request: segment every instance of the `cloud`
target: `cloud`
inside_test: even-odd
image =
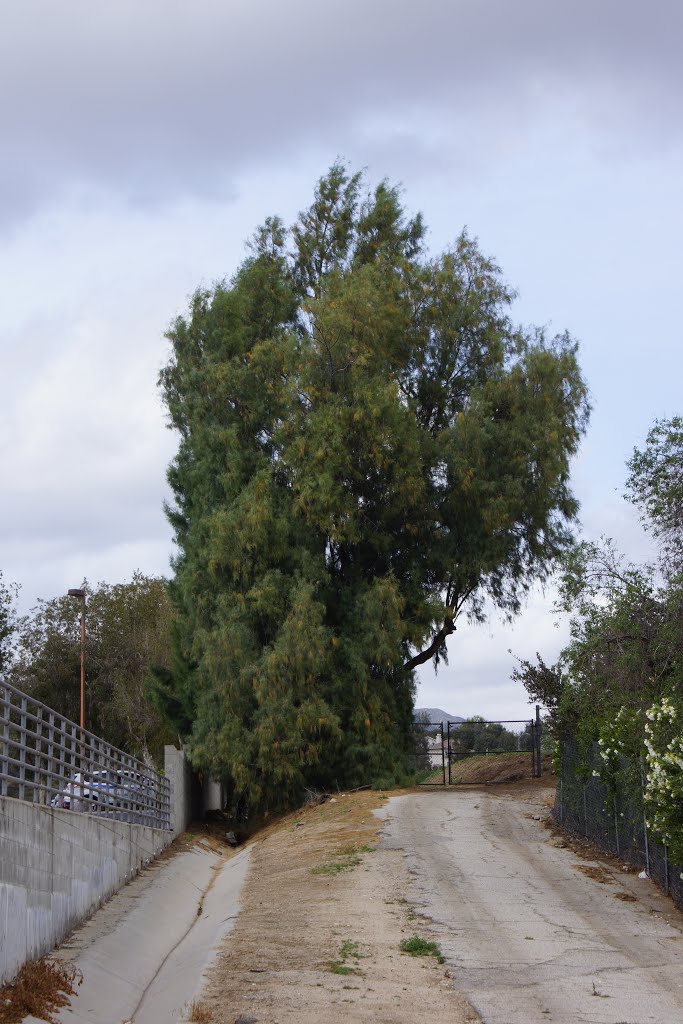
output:
[[[536,586],[531,593],[522,615],[510,623],[494,612],[485,624],[474,624],[461,619],[455,634],[448,640],[449,664],[434,672],[431,665],[424,665],[419,671],[417,706],[435,706],[463,717],[479,714],[494,719],[524,719],[532,717],[528,695],[521,684],[511,680],[511,674],[517,663],[514,656],[534,661],[537,651],[549,665],[556,660],[560,650],[568,642],[568,626],[566,620],[556,617],[552,612],[555,595],[555,588]]]
[[[419,5],[404,0],[348,0],[320,5],[310,0],[246,2],[155,0],[98,5],[72,0],[55,5],[26,0],[4,12],[0,54],[0,82],[4,157],[0,180],[0,211],[6,223],[17,222],[70,187],[97,184],[142,205],[163,203],[188,195],[214,199],[230,193],[236,177],[265,159],[286,162],[308,147],[352,154],[364,148],[371,124],[377,149],[411,151],[413,140],[425,138],[421,126],[430,125],[432,140],[424,155],[476,168],[501,149],[520,145],[535,119],[560,120],[592,135],[596,145],[618,154],[636,138],[655,148],[681,142],[677,106],[682,74],[678,49],[683,17],[679,3],[660,0],[645,7],[635,0],[578,1],[570,5],[547,4],[547,0],[483,0],[479,2],[427,0]]]

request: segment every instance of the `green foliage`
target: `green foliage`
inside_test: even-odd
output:
[[[0,571],[0,675],[6,672],[12,662],[16,641],[17,620],[15,606],[15,602],[18,591],[18,585],[11,583],[6,583],[3,577],[2,571]]]
[[[560,665],[548,666],[537,652],[535,663],[525,659],[517,658],[518,665],[512,670],[512,679],[523,684],[529,695],[530,702],[544,707],[548,713],[544,723],[544,736],[547,730],[552,733],[557,733],[559,727],[558,712],[566,684],[566,680]]]
[[[473,716],[450,730],[450,750],[457,754],[467,754],[482,753],[488,751],[515,751],[519,749],[520,738],[511,730],[506,729],[503,723],[487,722],[480,716]]]
[[[175,503],[167,510],[179,546],[171,595],[177,611],[176,662],[155,684],[156,699],[188,742],[194,765],[226,779],[234,807],[272,806],[297,800],[306,786],[350,786],[404,774],[413,747],[413,670],[421,663],[446,657],[446,641],[463,612],[480,617],[486,599],[513,615],[533,580],[544,578],[567,545],[577,506],[568,486],[569,463],[587,423],[586,391],[571,338],[518,329],[508,317],[513,296],[496,266],[465,233],[436,259],[425,255],[422,219],[405,215],[398,190],[384,182],[371,191],[339,163],[318,183],[313,202],[289,232],[278,218],[269,218],[252,240],[249,255],[230,282],[196,293],[187,312],[168,331],[173,353],[159,380],[180,449],[168,472]]]
[[[598,741],[601,765],[595,772],[604,784],[608,798],[624,792],[633,806],[641,806],[643,795],[649,824],[670,847],[672,857],[683,861],[683,755],[681,728],[683,721],[683,545],[683,421],[678,416],[668,421],[657,421],[648,435],[643,451],[636,450],[629,462],[628,499],[640,508],[645,524],[660,543],[660,565],[632,565],[619,555],[611,541],[578,544],[565,563],[560,585],[559,610],[571,613],[570,640],[555,667],[521,661],[514,675],[524,683],[533,699],[539,699],[550,709],[550,719],[557,737],[573,736],[580,754],[577,774],[586,778],[591,773],[591,747]]]
[[[423,939],[417,935],[413,935],[412,937],[402,940],[400,944],[401,951],[412,956],[434,956],[440,964],[444,963],[445,959],[438,944]]]
[[[92,588],[84,581],[83,586],[87,593],[86,633],[86,725],[88,729],[134,755],[160,763],[163,757],[163,745],[174,737],[148,698],[147,691],[152,666],[169,666],[170,629],[172,613],[165,581],[136,572],[129,583],[110,585],[102,582]],[[80,710],[80,604],[66,595],[48,600],[41,600],[31,613],[19,620],[17,657],[9,677],[18,687],[72,720],[78,721]]]
[[[343,960],[334,960],[329,962],[328,966],[331,973],[338,975],[345,976],[353,975],[358,973],[356,968],[348,966]]]
[[[645,739],[647,771],[645,794],[645,805],[651,826],[662,836],[669,846],[672,858],[677,864],[683,864],[683,696],[679,691],[675,697],[664,695],[646,712]]]
[[[635,450],[628,464],[627,496],[640,510],[643,523],[659,541],[662,547],[669,573],[683,570],[681,555],[683,551],[683,417],[674,417],[669,420],[657,420],[649,432],[644,450]]]

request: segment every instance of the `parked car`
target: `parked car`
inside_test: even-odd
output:
[[[131,769],[96,769],[91,772],[77,772],[60,792],[51,800],[51,807],[83,811],[88,810],[116,810],[140,812],[151,806],[154,798],[154,788],[150,780],[139,772]]]
[[[77,810],[86,810],[94,805],[105,806],[115,805],[115,791],[116,773],[108,770],[104,769],[90,772],[76,772],[62,790],[51,800],[51,806],[58,808]]]
[[[136,770],[122,769],[116,772],[115,793],[117,804],[130,805],[141,807],[149,806],[153,798],[154,790],[151,780]]]

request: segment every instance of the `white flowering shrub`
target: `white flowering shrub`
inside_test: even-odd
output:
[[[683,863],[683,741],[681,708],[668,697],[664,696],[647,710],[645,728],[646,769],[645,801],[648,825],[657,832],[670,848],[672,859],[679,864]]]
[[[640,793],[640,779],[636,778],[636,766],[640,760],[639,754],[642,749],[642,715],[638,710],[622,706],[614,717],[601,726],[598,742],[600,761],[598,768],[592,771],[593,776],[600,779],[605,788],[607,796],[605,811],[611,814],[614,809],[613,801],[623,792]]]

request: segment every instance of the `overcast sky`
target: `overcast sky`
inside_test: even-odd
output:
[[[338,155],[377,179],[403,183],[408,209],[424,211],[434,252],[449,244],[465,224],[520,292],[515,317],[576,335],[594,406],[590,430],[573,471],[585,536],[612,535],[635,560],[647,556],[648,543],[622,495],[626,460],[656,418],[681,413],[680,275],[683,63],[680,58],[683,5],[672,0],[579,0],[561,5],[542,0],[346,0],[233,1],[120,0],[115,4],[24,0],[4,7],[0,45],[0,249],[2,373],[0,379],[0,570],[20,584],[23,609],[89,579],[117,582],[140,570],[168,575],[172,539],[162,513],[166,466],[175,448],[156,389],[156,376],[169,355],[162,333],[195,288],[231,274],[244,255],[244,241],[269,213],[291,220],[310,200],[313,184]],[[423,668],[417,702],[461,715],[526,716],[526,694],[508,680],[513,663],[507,652],[554,657],[566,634],[552,622],[550,592],[536,594],[515,625],[462,626],[450,641],[450,666],[437,674]]]

